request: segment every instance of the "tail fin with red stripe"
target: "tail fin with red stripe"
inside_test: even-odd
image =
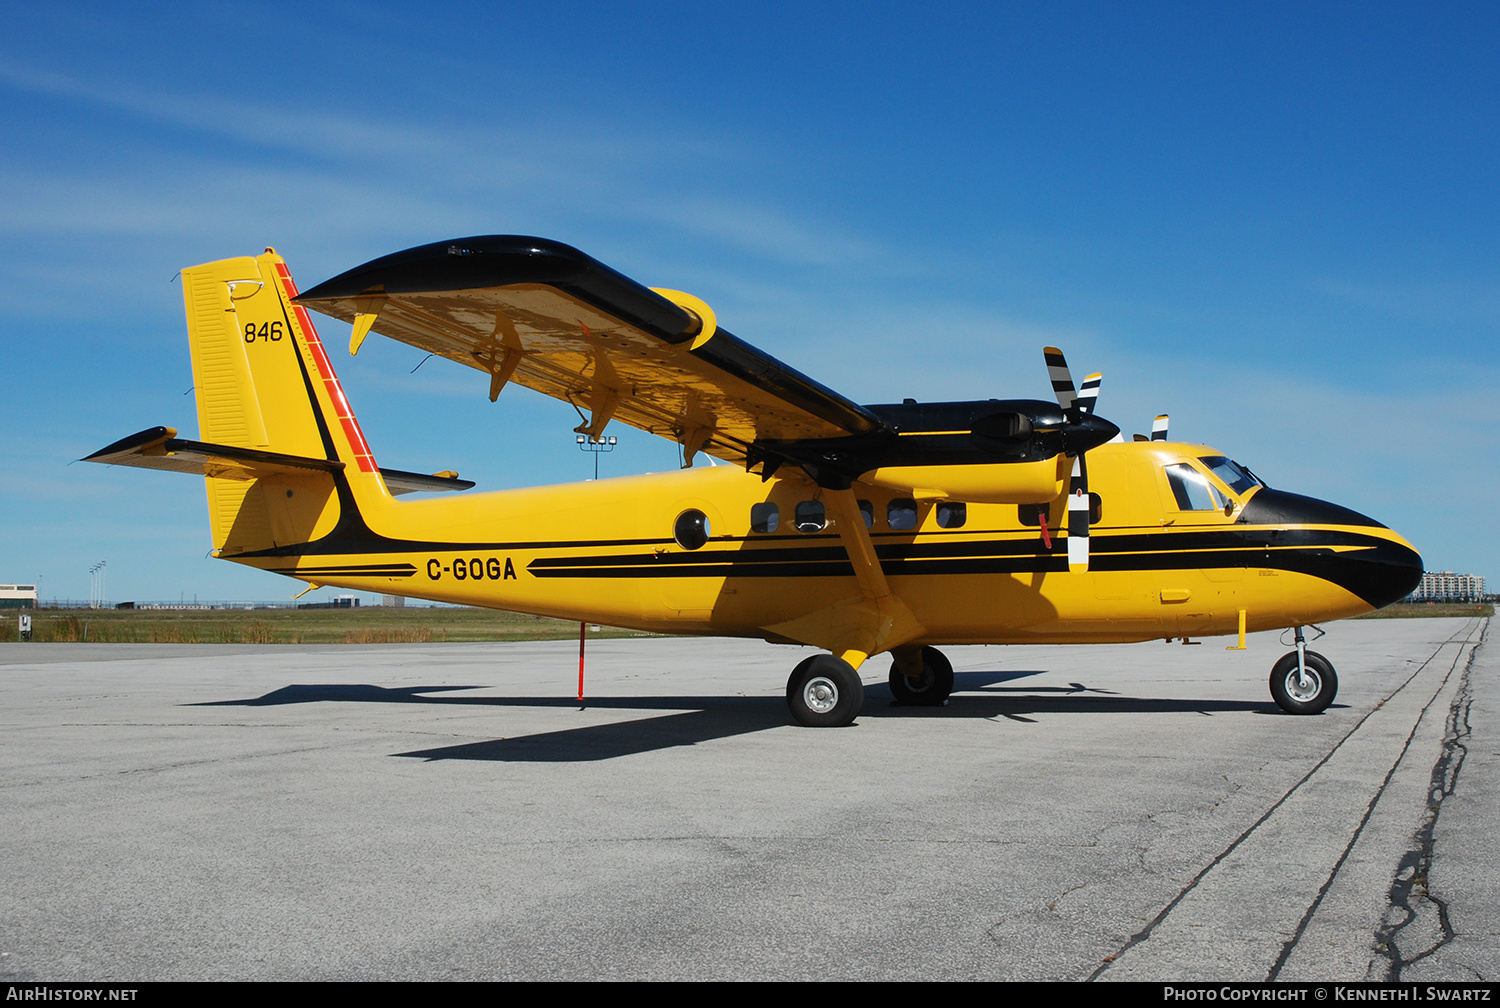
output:
[[[215,547],[224,556],[310,541],[336,526],[342,510],[358,500],[389,500],[387,489],[306,309],[291,302],[297,292],[284,260],[269,248],[262,256],[228,259],[182,270],[201,441],[234,450],[323,462],[320,468],[264,470],[248,480],[243,472],[206,468],[209,505]],[[341,481],[349,492],[337,492]]]

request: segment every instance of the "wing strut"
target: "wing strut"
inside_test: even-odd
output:
[[[917,639],[926,632],[905,603],[894,595],[878,558],[852,488],[841,490],[825,490],[823,495],[837,533],[851,563],[860,594],[782,624],[765,628],[781,636],[827,649],[856,669],[871,655],[878,654]]]
[[[836,530],[853,566],[855,578],[865,598],[875,602],[893,596],[876,553],[853,490],[851,489],[827,492],[827,501],[833,516]]]

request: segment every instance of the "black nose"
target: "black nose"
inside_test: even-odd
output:
[[[1239,519],[1239,524],[1274,526],[1261,533],[1252,533],[1268,547],[1267,565],[1308,573],[1341,586],[1378,609],[1408,596],[1422,580],[1423,564],[1420,555],[1408,545],[1378,534],[1374,530],[1390,531],[1384,525],[1356,511],[1326,501],[1263,487],[1248,500]]]
[[[1414,591],[1422,579],[1423,563],[1419,553],[1407,546],[1384,538],[1373,542],[1373,549],[1337,554],[1337,562],[1340,568],[1334,580],[1362,598],[1377,609],[1398,601]]]
[[[1090,450],[1109,441],[1119,433],[1118,426],[1103,418],[1092,414],[1082,414],[1062,428],[1062,438],[1065,451],[1070,455]]]

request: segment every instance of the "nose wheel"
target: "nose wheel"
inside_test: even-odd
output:
[[[1303,650],[1301,663],[1297,651],[1289,652],[1276,662],[1270,675],[1270,689],[1273,699],[1282,710],[1290,714],[1318,714],[1332,703],[1338,688],[1337,677],[1332,664],[1321,654]]]

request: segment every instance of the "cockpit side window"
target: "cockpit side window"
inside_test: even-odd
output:
[[[1254,488],[1263,484],[1248,470],[1228,458],[1221,456],[1206,456],[1199,459],[1212,473],[1238,494],[1243,494]]]
[[[1166,471],[1178,508],[1184,511],[1199,511],[1222,510],[1227,502],[1224,496],[1201,472],[1187,464],[1166,465]]]

